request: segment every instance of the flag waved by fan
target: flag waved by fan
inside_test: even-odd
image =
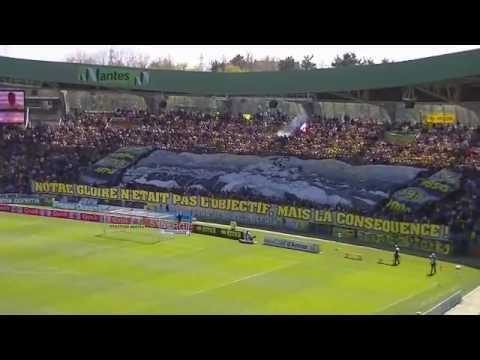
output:
[[[301,132],[306,133],[308,129],[308,127],[307,122],[305,122],[299,127],[301,128],[299,128]]]

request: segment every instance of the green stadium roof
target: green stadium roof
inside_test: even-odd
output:
[[[39,83],[45,86],[57,86],[61,88],[78,88],[117,89],[147,92],[158,92],[166,94],[181,94],[195,96],[293,96],[363,90],[372,90],[410,87],[419,85],[460,81],[470,78],[480,76],[480,49],[395,63],[364,66],[355,66],[307,71],[232,73],[221,73],[141,69],[30,60],[0,57],[0,79]],[[102,82],[102,77],[109,80]]]

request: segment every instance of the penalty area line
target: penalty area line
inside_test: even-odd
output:
[[[192,255],[203,251],[207,248],[194,248],[196,249],[191,249],[191,251],[187,251],[176,253],[157,257],[160,259],[164,259],[173,258],[185,255]]]
[[[208,292],[222,288],[250,279],[261,276],[281,270],[291,267],[300,263],[301,262],[295,262],[287,265],[283,265],[279,267],[269,270],[261,272],[260,272],[250,275],[225,283],[219,285],[214,287],[197,291],[188,295],[189,296],[193,296]]]
[[[383,307],[379,310],[374,313],[374,314],[378,314],[396,305],[406,301],[427,291],[439,285],[435,284],[434,284],[418,292],[415,292],[408,296],[395,301]]]

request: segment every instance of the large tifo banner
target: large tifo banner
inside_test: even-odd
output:
[[[387,208],[393,211],[404,212],[414,212],[429,204],[441,201],[452,193],[459,190],[461,186],[461,179],[462,175],[454,172],[447,169],[443,169],[429,177],[416,180],[414,185],[400,190],[393,194],[390,201],[387,205]]]
[[[119,150],[96,162],[89,168],[82,172],[81,177],[82,182],[92,185],[111,185],[118,184],[121,179],[124,170],[131,166],[142,157],[143,157],[153,150],[149,147],[127,147]]]
[[[245,197],[262,199],[267,198],[273,202],[290,203],[297,201],[306,201],[319,206],[340,206],[347,208],[370,210],[389,197],[392,192],[411,183],[424,169],[403,166],[373,165],[354,166],[344,162],[335,160],[306,160],[294,157],[221,154],[211,154],[177,153],[161,150],[156,150],[141,159],[125,171],[121,181],[123,185],[135,188],[148,188],[166,192],[187,189],[191,192],[198,190],[211,193],[228,193],[230,197]]]
[[[195,216],[205,210],[217,210],[222,213],[229,214],[231,220],[238,220],[233,214],[241,214],[265,219],[265,221],[286,222],[290,219],[307,223],[330,225],[404,235],[410,235],[439,240],[448,240],[448,226],[433,224],[423,224],[394,221],[357,215],[344,212],[287,206],[281,206],[270,203],[232,199],[221,199],[213,197],[195,196],[185,196],[163,192],[156,192],[118,188],[101,188],[85,185],[42,182],[32,182],[32,191],[36,193],[77,196],[82,197],[91,197],[110,200],[119,200],[163,204],[168,204],[174,207],[187,209],[193,212]]]

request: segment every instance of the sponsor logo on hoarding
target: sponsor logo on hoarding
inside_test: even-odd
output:
[[[30,205],[40,204],[40,200],[39,198],[21,197],[16,198],[8,197],[0,197],[0,203],[11,204],[32,204]]]
[[[23,214],[32,215],[37,215],[37,217],[40,213],[40,210],[35,208],[23,208],[23,213]],[[22,208],[18,208],[21,209],[22,209]]]
[[[210,226],[200,225],[194,225],[193,228],[193,232],[202,234],[209,235],[237,240],[243,239],[245,235],[243,231],[224,229],[226,228],[219,228]]]
[[[319,253],[320,249],[318,244],[314,244],[301,242],[297,240],[291,240],[275,238],[265,238],[264,245],[272,246],[302,251],[314,253]]]
[[[131,222],[131,218],[125,217],[110,217],[110,221],[108,222],[115,224],[130,224]]]
[[[94,214],[80,213],[80,220],[87,221],[96,222],[100,222],[101,217],[98,215]]]
[[[129,69],[125,69],[102,67],[82,67],[79,68],[79,75],[78,79],[83,82],[102,84],[119,85],[141,87],[146,86],[150,84],[150,73],[147,71],[141,71]]]
[[[72,213],[67,211],[61,211],[54,210],[51,212],[51,216],[53,217],[64,218],[69,218]]]

